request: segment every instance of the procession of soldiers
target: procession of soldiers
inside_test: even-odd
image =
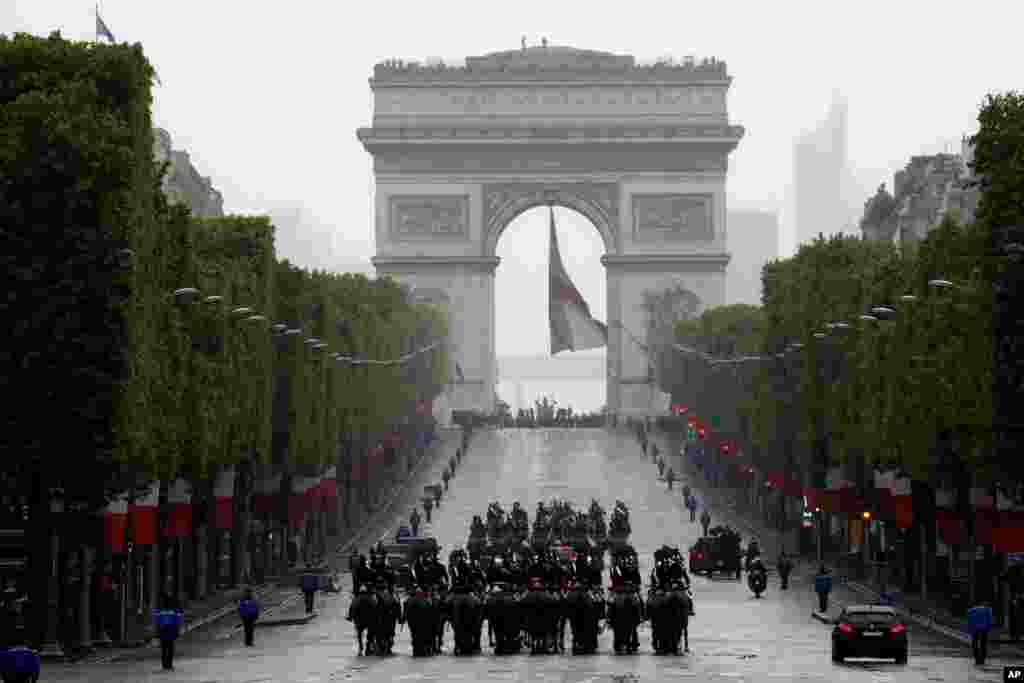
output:
[[[391,654],[397,625],[408,625],[414,657],[441,654],[447,625],[451,625],[454,655],[481,653],[484,621],[487,625],[488,645],[498,654],[521,652],[525,647],[535,654],[565,653],[567,630],[570,634],[573,654],[595,653],[599,636],[605,625],[613,632],[615,652],[636,652],[639,647],[638,626],[649,620],[654,651],[665,655],[688,651],[688,620],[694,613],[690,580],[679,548],[664,546],[654,553],[655,562],[644,598],[636,551],[629,543],[629,509],[617,500],[606,533],[604,508],[594,499],[586,512],[575,510],[569,501],[538,502],[531,531],[526,511],[515,501],[507,513],[499,502],[492,502],[484,516],[473,516],[466,548],[450,551],[447,568],[440,560],[441,548],[427,544],[411,564],[408,597],[401,603],[396,593],[396,576],[381,545],[370,551],[370,558],[355,554],[351,560],[355,593],[347,617],[356,627],[360,654]],[[608,593],[603,583],[606,553],[610,558]]]

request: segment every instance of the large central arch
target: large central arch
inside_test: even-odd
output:
[[[633,57],[561,47],[539,47],[468,58],[464,67],[389,62],[377,65],[370,82],[375,102],[373,125],[357,132],[374,162],[377,255],[372,260],[379,274],[392,276],[445,302],[451,319],[451,365],[459,364],[465,378],[450,386],[446,396],[452,409],[493,411],[496,382],[494,274],[499,261],[494,252],[502,233],[516,216],[534,206],[556,204],[576,210],[592,221],[604,242],[609,333],[607,393],[609,409],[620,415],[648,415],[652,396],[645,343],[650,296],[670,290],[690,292],[705,308],[725,302],[726,230],[725,183],[728,157],[743,135],[742,127],[729,125],[725,98],[730,82],[723,61],[638,66]]]

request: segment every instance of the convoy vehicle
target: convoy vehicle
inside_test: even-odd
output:
[[[906,628],[892,607],[879,605],[847,605],[837,619],[832,634],[832,661],[841,662],[850,657],[893,658],[899,664],[906,664],[908,660],[909,641]]]

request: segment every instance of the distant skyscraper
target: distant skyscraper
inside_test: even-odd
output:
[[[761,279],[762,268],[769,261],[779,257],[779,224],[776,214],[763,211],[734,209],[727,212],[727,244],[731,257],[726,273],[726,304],[761,305],[762,284]]]
[[[827,236],[838,232],[859,232],[857,225],[862,200],[850,169],[847,154],[847,103],[837,94],[834,98],[829,114],[817,128],[799,138],[795,144],[794,173],[796,244],[812,241],[820,232]]]

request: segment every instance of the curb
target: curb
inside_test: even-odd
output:
[[[814,611],[811,616],[815,619],[824,624],[831,625],[833,624],[833,618],[826,614],[822,613],[818,611]]]
[[[390,494],[362,525],[358,532],[346,541],[335,548],[335,556],[339,558],[361,539],[363,534],[369,529],[379,526],[382,518],[386,515],[390,516],[400,495],[407,487],[403,484],[393,486]],[[416,478],[425,471],[432,464],[432,459],[429,455],[424,457],[413,472],[408,476],[407,480]],[[347,566],[343,566],[339,571],[343,570],[347,573]],[[461,432],[461,430],[443,430],[454,432]],[[439,438],[438,443],[443,439]]]
[[[302,625],[309,623],[319,615],[315,612],[311,614],[298,617],[286,618],[264,621],[256,621],[256,628],[269,628],[281,626]]]

